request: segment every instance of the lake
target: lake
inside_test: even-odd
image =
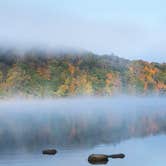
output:
[[[131,166],[129,165],[142,166],[148,165],[155,166],[164,166],[166,161],[165,155],[166,153],[166,101],[164,97],[135,97],[121,96],[123,97],[106,98],[68,98],[64,99],[24,100],[18,99],[12,100],[0,101],[0,165],[29,166],[46,165],[51,166],[55,165],[62,166],[70,165],[77,166],[81,166],[90,165],[87,160],[88,156],[93,153],[102,154],[110,154],[123,153],[127,156],[123,159],[110,159],[107,165],[124,166]],[[41,154],[42,150],[48,148],[56,148],[59,152],[53,156],[46,156]]]

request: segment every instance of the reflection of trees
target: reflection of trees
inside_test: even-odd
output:
[[[130,116],[127,114],[113,113],[107,112],[95,114],[89,111],[89,114],[85,113],[76,114],[50,113],[43,113],[38,115],[38,117],[35,117],[31,114],[22,113],[22,115],[15,113],[14,115],[10,115],[4,114],[0,122],[1,127],[0,130],[0,144],[1,150],[8,148],[17,147],[22,147],[30,149],[37,148],[37,147],[53,145],[60,146],[92,146],[103,143],[117,143],[124,140],[134,137],[145,137],[145,136],[158,134],[166,132],[166,112],[150,112],[150,114],[145,114],[142,112],[136,114],[131,112]]]

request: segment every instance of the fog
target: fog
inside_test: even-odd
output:
[[[45,147],[52,147],[56,146],[60,147],[69,146],[77,148],[80,147],[90,147],[102,144],[116,144],[124,140],[130,139],[134,137],[143,137],[151,135],[162,134],[166,132],[166,105],[165,98],[153,97],[137,97],[121,96],[123,97],[101,98],[77,98],[55,99],[46,99],[42,100],[38,99],[28,100],[23,100],[19,98],[15,99],[5,100],[0,101],[0,151],[21,149],[32,152]]]
[[[166,52],[164,42],[165,44],[165,19],[166,13],[164,8],[165,4],[164,0],[157,1],[157,0],[152,1],[148,0],[145,2],[142,0],[134,3],[129,0],[124,2],[120,1],[111,1],[107,0],[101,1],[76,0],[68,1],[56,1],[50,0],[44,1],[38,0],[34,1],[30,0],[26,1],[15,0],[15,1],[8,0],[4,1],[0,1],[0,21],[1,25],[0,34],[0,44],[9,44],[26,47],[27,46],[41,45],[55,47],[60,45],[77,48],[81,48],[89,50],[99,54],[109,54],[113,52],[121,57],[132,59],[142,59],[152,61],[165,62],[165,54]]]

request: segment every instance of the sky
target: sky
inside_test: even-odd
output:
[[[150,61],[166,62],[166,49],[165,45],[166,41],[166,0],[84,0],[0,0],[0,45],[15,45],[18,47],[40,46],[51,47],[69,47],[79,49],[83,49],[100,54],[111,54],[113,53],[118,56],[130,59],[142,59]]]

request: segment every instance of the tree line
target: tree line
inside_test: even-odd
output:
[[[90,52],[75,53],[69,52],[62,53],[58,52],[52,52],[35,50],[27,51],[23,53],[11,50],[0,50],[0,96],[2,97],[17,95],[27,97],[58,97],[87,95],[92,96],[109,96],[119,94],[146,95],[151,94],[164,95],[166,91],[166,63],[152,63],[141,60],[135,60],[133,61],[121,58],[114,55],[97,55]]]

